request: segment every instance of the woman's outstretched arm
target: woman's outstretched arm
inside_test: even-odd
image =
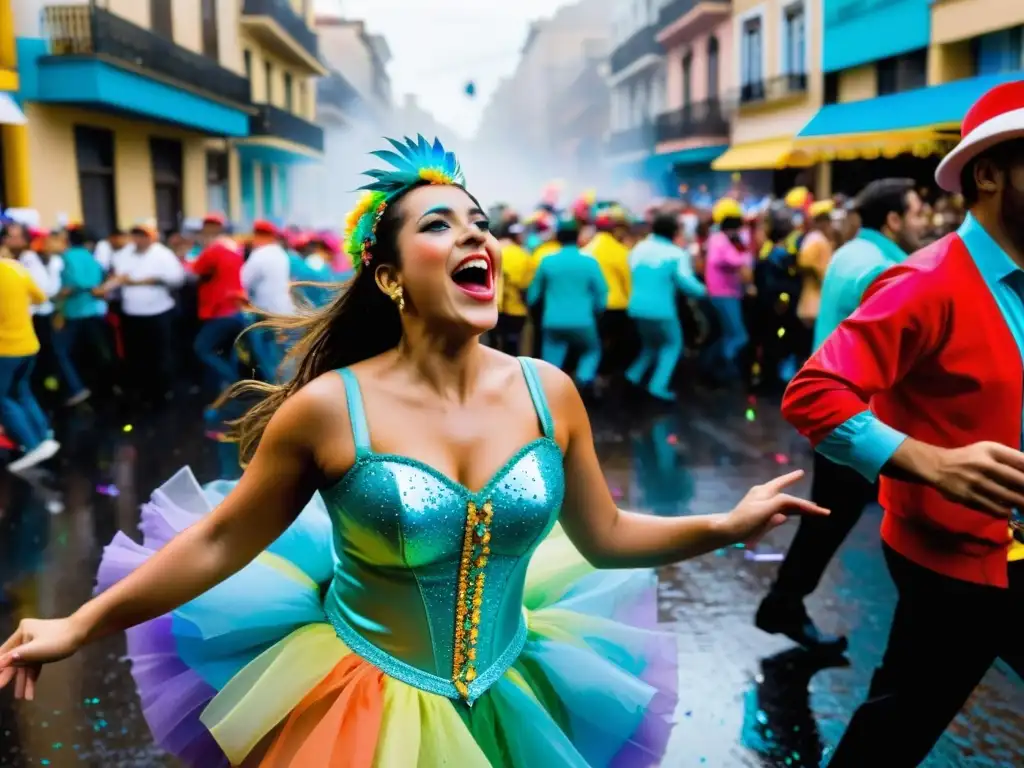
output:
[[[329,427],[337,442],[338,404],[344,397],[341,382],[319,379],[289,398],[271,419],[253,459],[236,487],[215,510],[182,532],[133,573],[87,603],[68,618],[49,621],[25,620],[0,649],[0,689],[16,678],[15,696],[30,698],[41,664],[67,657],[88,642],[161,616],[202,594],[243,568],[288,528],[322,482],[315,446],[324,444],[321,437]]]
[[[784,489],[798,480],[803,472],[793,472],[751,489],[736,507],[726,513],[668,518],[619,510],[612,498],[597,458],[588,416],[579,394],[570,379],[552,366],[538,363],[543,383],[552,405],[559,442],[566,446],[565,459],[566,485],[561,520],[564,529],[577,548],[592,565],[603,568],[655,567],[691,558],[734,543],[756,539],[794,514],[825,515],[827,511],[808,501],[784,494]]]

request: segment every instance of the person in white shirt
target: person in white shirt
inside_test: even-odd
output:
[[[256,221],[253,227],[252,250],[241,270],[242,285],[248,295],[250,304],[261,314],[280,315],[295,314],[296,308],[291,290],[289,253],[280,245],[280,234],[276,226],[266,221]],[[246,334],[260,373],[267,381],[275,381],[283,356],[283,348],[273,333],[261,328]]]
[[[121,229],[115,229],[107,238],[103,239],[96,243],[93,255],[104,271],[105,273],[109,273],[112,267],[115,254],[131,246],[127,235]]]
[[[169,398],[173,369],[175,297],[173,292],[184,284],[186,276],[183,265],[169,248],[158,242],[155,231],[147,226],[136,226],[130,232],[132,244],[114,254],[112,265],[113,276],[104,286],[106,290],[120,289],[125,365],[125,383],[136,398],[154,403]]]

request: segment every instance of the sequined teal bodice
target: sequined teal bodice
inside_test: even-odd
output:
[[[533,551],[556,522],[564,491],[563,458],[554,438],[551,416],[532,362],[520,360],[545,435],[523,447],[501,467],[483,489],[475,493],[423,463],[401,456],[373,453],[357,381],[350,371],[342,370],[357,451],[355,464],[338,484],[322,494],[333,519],[338,566],[325,599],[325,610],[338,635],[352,650],[397,679],[436,694],[473,701],[505,672],[521,651],[527,635],[522,610],[526,570]]]

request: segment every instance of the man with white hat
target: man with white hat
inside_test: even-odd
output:
[[[1024,81],[1000,85],[982,96],[964,117],[961,143],[939,166],[935,178],[945,191],[962,193],[969,213],[961,228],[888,270],[869,287],[858,310],[839,325],[791,382],[783,402],[783,414],[830,460],[853,468],[869,480],[880,477],[880,502],[885,512],[881,528],[885,558],[899,595],[885,655],[874,675],[868,697],[854,715],[829,764],[834,767],[876,765],[898,768],[920,764],[995,660],[1000,658],[1019,675],[1024,675],[1024,650],[1018,622],[1024,605],[1024,546],[1014,510],[1024,509],[1024,455],[1021,451],[1024,393]]]

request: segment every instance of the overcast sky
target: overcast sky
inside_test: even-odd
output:
[[[366,21],[369,32],[385,35],[393,56],[389,69],[396,102],[401,102],[405,93],[416,93],[421,104],[443,123],[463,135],[470,136],[475,131],[482,110],[501,77],[513,72],[531,20],[550,16],[555,8],[564,3],[559,0],[315,0],[317,11]],[[474,98],[466,96],[465,87],[472,80],[478,89]]]

